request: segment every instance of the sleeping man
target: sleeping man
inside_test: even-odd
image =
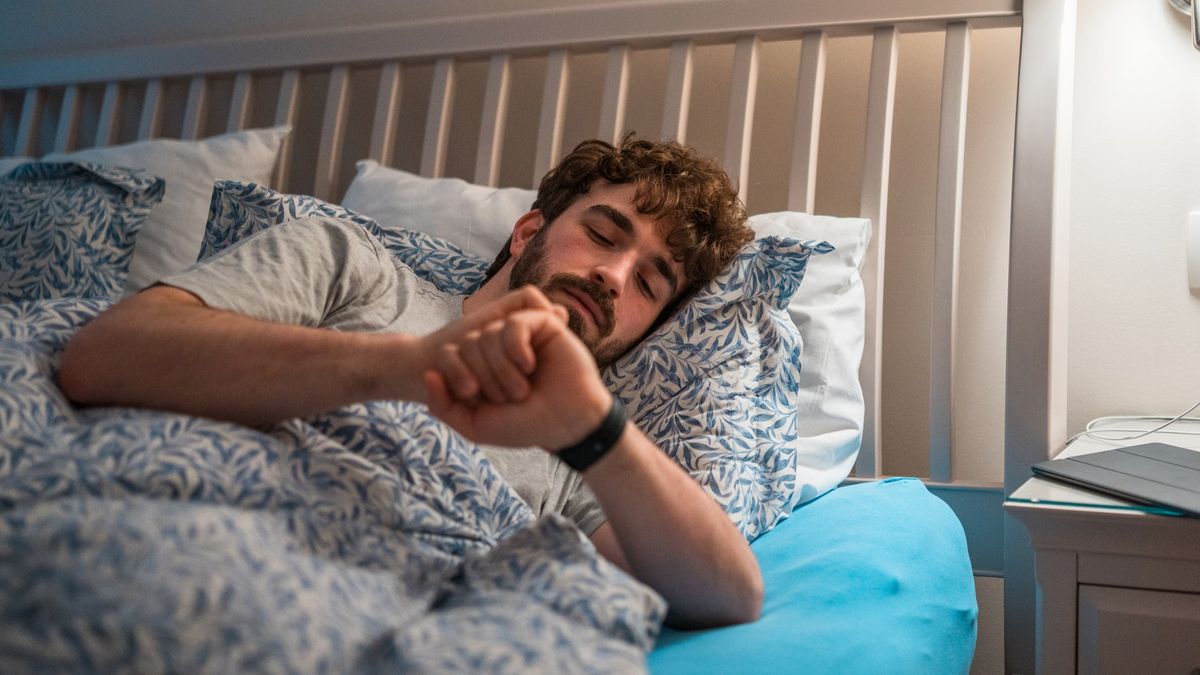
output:
[[[388,256],[381,244],[358,225],[326,217],[300,219],[265,231],[116,305],[76,334],[63,356],[59,384],[76,403],[151,407],[260,426],[364,401],[390,399],[426,402],[431,413],[477,444],[536,513],[559,512],[576,523],[602,555],[662,594],[670,604],[669,621],[677,626],[708,626],[756,620],[761,609],[761,574],[749,547],[719,505],[632,423],[601,380],[598,370],[629,350],[698,287],[715,277],[753,236],[729,179],[720,168],[682,145],[627,139],[618,147],[598,141],[583,142],[542,180],[532,210],[521,217],[481,288],[467,297],[446,295]]]

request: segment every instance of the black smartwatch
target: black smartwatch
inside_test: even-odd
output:
[[[577,444],[561,449],[555,455],[575,471],[584,471],[606,454],[616,443],[622,434],[627,421],[627,414],[619,397],[613,396],[613,404],[608,414],[598,427]]]

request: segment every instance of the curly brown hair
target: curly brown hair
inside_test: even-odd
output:
[[[679,299],[684,298],[718,275],[744,245],[754,238],[753,232],[746,224],[746,212],[726,172],[713,160],[701,156],[691,148],[674,141],[653,142],[635,138],[631,132],[616,146],[600,140],[583,141],[542,179],[532,208],[539,209],[548,226],[599,179],[612,184],[637,184],[636,207],[641,214],[653,216],[663,222],[665,239],[676,260],[682,263],[686,279]],[[510,259],[509,240],[486,273],[489,279]]]

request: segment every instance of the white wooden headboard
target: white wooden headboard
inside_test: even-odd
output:
[[[637,115],[641,133],[692,141],[719,158],[744,191],[751,210],[820,210],[819,161],[827,151],[827,57],[832,41],[850,37],[869,43],[865,98],[855,170],[859,215],[871,218],[876,230],[863,272],[868,289],[866,350],[860,372],[867,404],[864,440],[855,472],[860,479],[882,476],[889,428],[883,424],[884,288],[898,66],[903,36],[928,33],[943,35],[937,139],[928,156],[935,157],[928,396],[928,476],[931,487],[954,507],[966,526],[977,573],[1005,575],[1007,667],[1032,672],[1033,567],[1024,532],[1002,516],[1000,501],[1029,475],[1029,465],[1060,447],[1065,437],[1065,269],[1066,196],[1076,0],[647,0],[321,31],[136,47],[20,61],[0,69],[0,155],[30,155],[162,136],[196,138],[229,130],[284,123],[295,127],[277,169],[276,186],[337,200],[353,174],[353,161],[367,156],[429,176],[452,174],[483,184],[532,186],[566,148],[585,137],[619,138]],[[960,255],[973,34],[983,30],[1020,26],[1020,61],[1013,162],[1003,422],[1004,484],[960,480],[955,471],[956,385]],[[782,44],[799,56],[795,68],[764,72],[762,55]],[[697,77],[699,62],[725,58],[719,85]],[[631,89],[631,76],[638,62],[652,63],[653,83]],[[779,136],[754,133],[766,116]],[[651,108],[641,102],[648,88],[660,98]],[[712,106],[712,87],[720,90],[721,105]]]

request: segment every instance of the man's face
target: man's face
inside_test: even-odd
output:
[[[519,221],[513,236],[514,261],[509,283],[510,289],[533,283],[552,300],[567,308],[569,326],[589,348],[602,368],[629,350],[646,333],[663,310],[682,292],[685,277],[681,263],[675,260],[654,219],[637,212],[635,184],[613,185],[598,181],[587,194],[577,199],[552,223],[544,223],[536,212]]]

